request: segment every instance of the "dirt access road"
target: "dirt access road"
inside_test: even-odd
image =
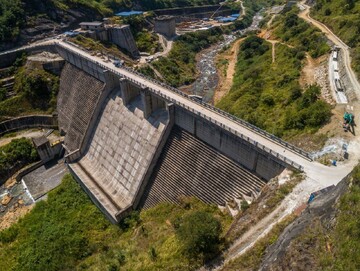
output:
[[[344,57],[344,61],[346,69],[346,72],[348,75],[355,91],[358,97],[360,96],[360,85],[355,74],[352,69],[351,66],[350,48],[338,37],[325,25],[323,23],[319,22],[314,19],[310,17],[310,6],[306,5],[304,0],[299,6],[302,11],[299,13],[299,17],[303,19],[312,24],[321,30],[326,36],[331,41],[342,50]]]

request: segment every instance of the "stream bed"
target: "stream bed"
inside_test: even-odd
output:
[[[214,45],[209,48],[204,50],[200,53],[199,58],[200,59],[197,63],[197,68],[199,75],[195,81],[187,88],[189,93],[193,95],[197,95],[202,97],[203,101],[207,103],[212,103],[214,94],[219,82],[219,75],[218,77],[215,61],[217,54],[225,47],[230,45],[234,41],[235,41],[238,35],[242,35],[250,31],[254,31],[259,29],[258,25],[263,18],[260,14],[261,10],[253,17],[253,21],[251,26],[243,30],[237,31],[230,35],[224,35],[224,40]]]

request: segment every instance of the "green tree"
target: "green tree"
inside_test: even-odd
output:
[[[209,213],[202,211],[194,211],[196,212],[191,212],[184,216],[178,223],[173,223],[175,224],[176,232],[178,238],[182,244],[185,253],[191,258],[199,258],[206,257],[215,253],[218,249],[220,242],[221,226],[220,222],[216,219]]]

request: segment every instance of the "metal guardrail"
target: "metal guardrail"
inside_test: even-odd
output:
[[[290,150],[311,161],[313,160],[311,155],[303,150],[259,128],[243,120],[232,115],[209,104],[191,98],[186,94],[179,90],[173,87],[142,74],[129,67],[122,66],[117,69],[122,69],[143,79],[173,92],[214,112],[219,114],[228,119],[282,146],[289,150]],[[186,109],[191,112],[204,118],[241,138],[274,156],[297,169],[303,170],[303,167],[297,163],[257,142],[229,127],[205,115],[166,95],[159,90],[152,88],[150,88],[144,84],[125,75],[118,71],[88,57],[80,54],[75,51],[70,49],[74,54],[96,64],[104,69],[109,71],[143,88],[146,88],[153,93],[169,101]],[[62,41],[79,49],[84,50],[83,48],[68,41]],[[66,50],[69,50],[69,48],[63,46],[61,43],[55,42],[56,45],[61,47]]]

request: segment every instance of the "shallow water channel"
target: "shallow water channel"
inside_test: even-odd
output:
[[[209,48],[204,50],[200,53],[199,58],[200,59],[197,63],[197,70],[199,71],[199,75],[193,84],[192,83],[188,89],[188,93],[195,95],[202,96],[204,102],[208,103],[212,103],[214,93],[217,87],[219,82],[219,78],[216,67],[215,63],[215,59],[218,53],[225,47],[229,45],[236,40],[236,36],[239,34],[241,35],[247,32],[257,30],[260,28],[258,26],[263,17],[259,15],[261,11],[253,17],[253,21],[251,26],[243,30],[234,33],[230,35],[224,35],[224,40],[216,44]]]

